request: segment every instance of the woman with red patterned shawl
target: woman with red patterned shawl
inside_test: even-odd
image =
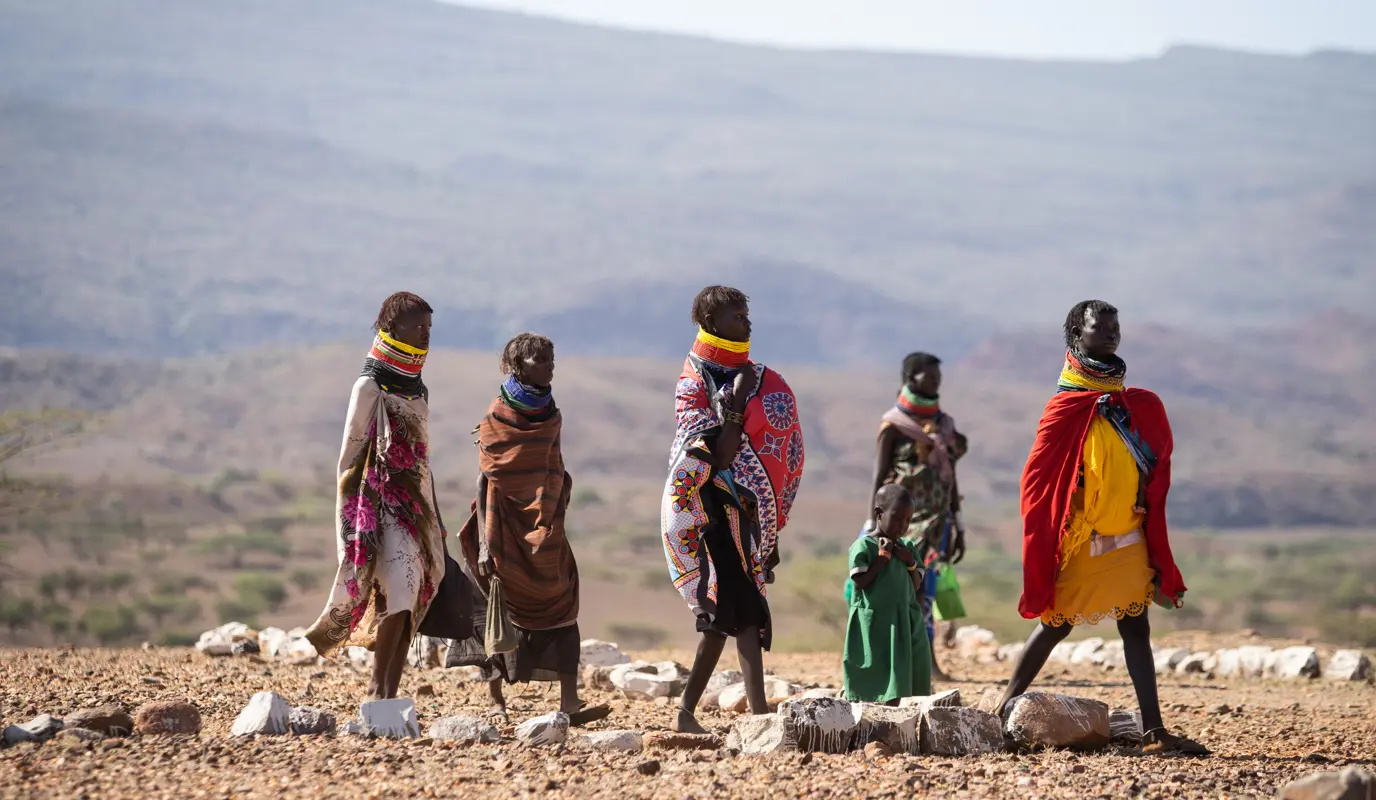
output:
[[[676,389],[677,428],[661,510],[661,526],[671,579],[687,603],[702,637],[671,729],[687,733],[705,733],[693,714],[729,637],[735,637],[751,713],[767,713],[761,652],[770,648],[773,628],[765,594],[778,562],[777,535],[784,528],[802,479],[804,456],[796,399],[781,375],[749,359],[750,324],[748,298],[737,289],[709,285],[694,300],[692,318],[700,329]]]
[[[1104,301],[1083,301],[1072,308],[1064,324],[1066,359],[1056,393],[1047,404],[1021,481],[1024,587],[1019,609],[1024,618],[1041,620],[1027,642],[999,706],[1007,715],[1012,700],[1026,691],[1055,647],[1079,624],[1093,624],[1110,616],[1116,619],[1128,668],[1138,699],[1144,733],[1144,751],[1208,755],[1203,745],[1165,731],[1160,710],[1147,610],[1154,601],[1168,608],[1178,607],[1186,589],[1171,552],[1165,521],[1173,441],[1163,402],[1149,390],[1124,388],[1125,362],[1116,354],[1121,336],[1117,309]]]
[[[426,614],[445,573],[445,533],[436,505],[428,452],[428,392],[421,377],[430,341],[432,309],[422,298],[403,291],[386,298],[374,324],[376,335],[360,376],[353,385],[338,467],[336,528],[338,571],[326,608],[305,635],[322,656],[345,644],[371,649],[376,656],[368,694],[371,699],[395,698],[408,646]]]

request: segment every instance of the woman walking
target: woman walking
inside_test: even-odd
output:
[[[729,637],[735,637],[751,713],[767,713],[761,650],[769,650],[773,631],[765,591],[779,560],[776,538],[787,522],[801,481],[804,463],[803,440],[795,395],[779,374],[749,359],[750,326],[748,298],[737,289],[709,285],[694,298],[692,319],[700,328],[676,388],[676,431],[661,509],[661,527],[670,576],[695,617],[701,640],[672,728],[678,732],[705,733],[693,713]]]
[[[395,698],[409,645],[444,575],[444,533],[435,504],[428,449],[428,393],[420,375],[429,349],[432,309],[422,298],[401,291],[385,299],[374,324],[375,337],[360,376],[353,384],[337,473],[336,534],[339,567],[326,609],[307,632],[307,638],[323,656],[346,644],[366,647],[376,654],[368,692],[369,699]]]
[[[560,711],[569,714],[573,725],[582,725],[605,717],[611,712],[605,705],[585,710],[576,693],[580,657],[578,568],[565,530],[565,518],[572,489],[572,477],[566,472],[561,450],[562,415],[553,399],[554,347],[548,338],[523,332],[505,345],[500,363],[505,380],[478,428],[480,477],[472,516],[459,535],[463,557],[480,588],[500,582],[509,618],[517,633],[515,651],[490,659],[475,639],[459,641],[460,652],[472,652],[472,660],[450,659],[448,663],[472,663],[484,668],[499,713],[506,713],[498,673],[513,683],[558,680],[561,690]],[[484,613],[490,594],[477,598],[475,614]]]
[[[917,351],[904,358],[901,373],[902,385],[895,405],[883,414],[876,446],[876,459],[870,508],[876,507],[875,500],[882,485],[899,484],[911,493],[915,510],[905,539],[926,568],[923,587],[919,597],[931,654],[932,677],[945,679],[936,662],[934,607],[938,559],[948,559],[953,565],[963,559],[965,551],[965,531],[960,509],[960,497],[956,476],[956,463],[968,450],[967,438],[957,430],[954,419],[942,409],[938,398],[943,380],[938,357]],[[868,521],[865,530],[872,530],[873,522]]]
[[[1047,404],[1022,479],[1024,588],[1019,609],[1024,618],[1041,620],[1028,640],[999,706],[1006,713],[1012,700],[1026,691],[1055,647],[1078,625],[1114,618],[1123,641],[1124,655],[1139,703],[1144,732],[1144,751],[1208,755],[1203,745],[1167,732],[1162,721],[1147,611],[1154,601],[1166,607],[1179,607],[1186,588],[1172,555],[1165,521],[1173,441],[1167,414],[1159,398],[1149,390],[1124,388],[1126,365],[1116,354],[1121,336],[1117,309],[1104,301],[1083,301],[1072,308],[1063,326],[1067,353],[1056,393]]]

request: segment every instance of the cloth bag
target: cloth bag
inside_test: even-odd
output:
[[[942,564],[937,567],[936,591],[934,601],[934,618],[943,621],[964,618],[966,614],[960,589],[953,567],[948,564]]]
[[[514,627],[509,620],[501,582],[497,576],[493,575],[490,582],[485,633],[485,651],[490,656],[513,652],[517,646],[517,635]]]
[[[446,551],[444,555],[445,573],[426,614],[418,627],[418,632],[423,635],[441,639],[460,640],[470,638],[474,635],[472,588],[458,563]]]

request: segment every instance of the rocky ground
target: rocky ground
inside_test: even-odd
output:
[[[230,737],[230,728],[252,694],[274,690],[289,702],[334,712],[342,723],[355,717],[365,681],[362,671],[346,663],[292,665],[245,656],[214,658],[189,649],[0,651],[4,724],[24,723],[43,713],[61,717],[113,703],[132,711],[150,701],[187,699],[201,711],[203,730],[192,736],[146,735],[87,742],[67,732],[44,744],[22,743],[0,751],[0,797],[448,797],[504,797],[529,794],[576,798],[841,797],[1269,797],[1292,780],[1313,772],[1376,764],[1376,689],[1366,682],[1225,680],[1206,675],[1164,676],[1160,687],[1169,725],[1214,749],[1211,759],[1154,758],[1120,745],[1093,754],[1058,751],[959,758],[865,753],[748,756],[719,751],[618,753],[584,752],[569,746],[530,748],[512,741],[515,723],[555,709],[556,687],[543,684],[507,688],[512,721],[497,744],[457,745],[443,742],[316,736]],[[486,714],[486,688],[458,670],[407,670],[401,693],[415,698],[422,730],[439,717],[455,714]],[[1115,709],[1135,709],[1132,689],[1125,673],[1084,666],[1048,666],[1040,688],[1104,701]],[[958,679],[936,688],[959,688],[967,705],[990,708],[1010,666],[945,653],[947,667]],[[589,688],[584,699],[612,704],[615,713],[588,730],[664,731],[670,715],[669,701],[630,700]],[[833,654],[768,655],[769,670],[803,686],[840,686],[839,656]],[[701,715],[703,723],[726,738],[734,717],[718,711]],[[636,656],[689,663],[691,654],[663,652]]]

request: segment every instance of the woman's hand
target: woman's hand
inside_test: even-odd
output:
[[[490,578],[495,572],[495,563],[491,555],[489,554],[481,558],[478,567],[479,577],[486,578]]]
[[[757,386],[757,377],[755,369],[748,364],[739,371],[732,386],[731,400],[737,411],[742,410]]]

